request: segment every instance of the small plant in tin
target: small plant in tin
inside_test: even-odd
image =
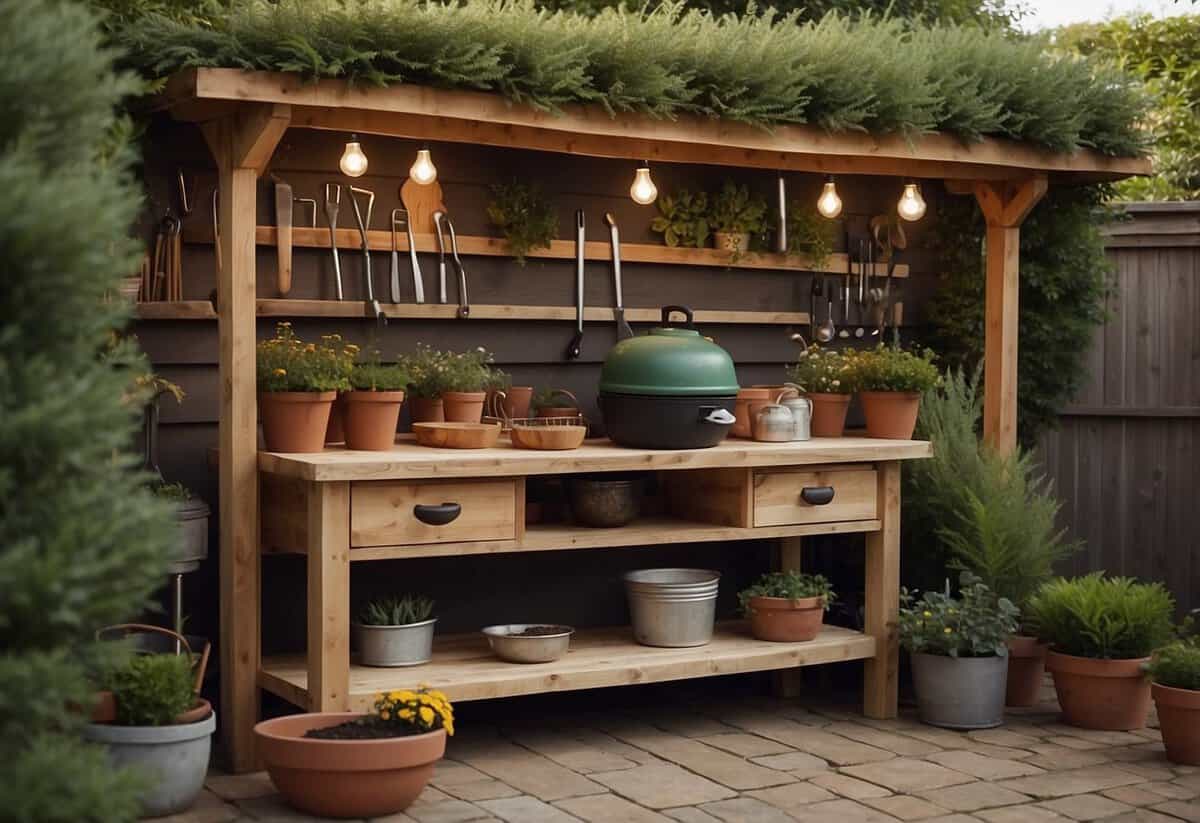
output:
[[[960,591],[957,598],[950,593],[948,580],[944,592],[926,592],[919,599],[907,589],[902,589],[899,622],[900,643],[911,653],[956,657],[987,657],[1008,655],[1007,640],[1017,629],[1019,610],[1008,598],[999,597],[970,572],[963,572],[960,578]]]
[[[432,616],[434,609],[434,601],[426,597],[410,594],[401,596],[380,598],[368,602],[359,614],[359,624],[367,626],[398,626],[424,622]]]

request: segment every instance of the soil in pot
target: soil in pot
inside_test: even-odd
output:
[[[810,427],[811,437],[841,437],[844,431],[846,418],[851,398],[850,394],[809,393],[805,396],[812,402],[812,415]]]
[[[1036,637],[1017,635],[1008,640],[1009,662],[1006,692],[1006,705],[1010,707],[1032,707],[1038,704],[1045,668],[1045,657],[1048,646],[1038,641]]]
[[[309,729],[304,735],[304,738],[330,740],[372,740],[414,736],[423,733],[413,730],[400,729],[390,724],[377,723],[370,720],[361,718],[340,723],[336,725]]]
[[[1082,728],[1116,731],[1129,731],[1144,728],[1150,706],[1151,690],[1142,667],[1149,659],[1104,660],[1072,656],[1049,650],[1046,659],[1046,668],[1052,674],[1064,722]]]
[[[939,727],[954,729],[980,729],[997,727],[1003,723],[1008,656],[957,658],[941,655],[915,653],[911,655],[913,680],[918,704],[918,714],[922,722]]]
[[[284,453],[311,453],[323,451],[330,412],[337,392],[325,392],[260,392],[258,402],[259,417],[262,424],[266,451]]]
[[[749,600],[751,631],[754,637],[761,640],[780,642],[802,642],[814,640],[821,630],[824,614],[824,599],[820,597],[793,599],[778,597],[754,597]]]
[[[457,392],[449,391],[442,393],[443,412],[445,422],[454,422],[477,423],[481,422],[487,392]]]
[[[1167,759],[1175,763],[1187,765],[1200,766],[1200,691],[1173,688],[1154,683],[1150,689],[1155,702]]]
[[[355,450],[388,451],[395,445],[395,438],[400,411],[405,395],[404,391],[355,391],[342,394],[340,402],[344,410],[345,443],[347,448]]]
[[[426,397],[410,396],[408,401],[411,423],[430,422],[445,422],[443,401],[441,397]]]
[[[869,438],[910,440],[914,432],[919,410],[920,394],[916,392],[875,392],[863,391],[859,395],[866,421],[866,433]]]

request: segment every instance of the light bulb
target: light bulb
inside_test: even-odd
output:
[[[630,188],[630,195],[634,202],[643,205],[649,205],[656,200],[658,191],[650,175],[648,164],[643,163],[636,171],[634,180]]]
[[[344,152],[340,159],[339,165],[342,172],[346,175],[352,177],[360,177],[365,173],[368,167],[368,160],[359,143],[356,135],[352,135],[350,141],[346,144]]]
[[[919,220],[926,214],[926,204],[920,192],[918,185],[914,183],[909,183],[904,185],[904,190],[897,207],[898,214],[903,219],[911,222]]]
[[[833,219],[839,216],[843,207],[843,202],[837,192],[835,184],[831,177],[824,185],[822,192],[818,200],[817,207],[819,213],[824,217],[828,219]]]
[[[415,160],[410,169],[410,176],[413,181],[421,185],[427,185],[433,183],[437,178],[437,169],[432,161],[430,150],[422,147],[418,152]]]

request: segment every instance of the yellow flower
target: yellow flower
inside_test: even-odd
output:
[[[273,373],[278,376],[285,376],[287,373],[286,369],[280,368],[276,368]]]
[[[944,628],[944,633],[947,634],[951,634],[953,630],[949,627],[945,627],[947,628]]]
[[[385,721],[390,719],[390,712],[386,710],[382,710],[380,714],[381,719],[385,720]]]
[[[416,699],[416,694],[410,690],[403,690],[399,692],[399,698],[397,699],[407,702],[412,701]]]
[[[387,694],[387,699],[391,701],[398,701],[402,700],[401,692],[397,691],[392,691]]]
[[[414,714],[412,710],[408,708],[404,708],[399,710],[398,717],[403,720],[410,720],[413,718]]]
[[[927,610],[923,612],[923,617],[927,618],[931,618],[933,613]]]
[[[435,715],[433,710],[427,706],[422,706],[419,710],[419,714],[422,721],[427,724],[432,724],[434,720]]]

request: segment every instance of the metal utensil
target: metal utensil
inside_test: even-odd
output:
[[[403,227],[406,233],[410,263],[413,278],[414,302],[420,304],[425,302],[422,276],[415,246],[415,241],[409,213],[406,209],[398,208],[391,212],[391,294],[392,302],[397,303],[401,302],[400,293],[400,281],[397,231]]]
[[[854,336],[861,339],[865,334],[864,320],[865,310],[865,298],[866,280],[873,268],[873,249],[875,244],[868,238],[865,245],[865,258],[860,263],[859,291],[858,296],[857,313],[858,324],[855,329]]]
[[[779,174],[777,178],[778,212],[777,251],[786,254],[788,251],[788,242],[786,224],[787,217],[786,196],[786,183],[783,175]]]
[[[310,227],[315,229],[317,226],[317,200],[310,198],[293,197],[294,204],[295,203],[311,207],[311,214]]]
[[[465,319],[469,316],[470,310],[467,288],[466,271],[459,254],[455,229],[453,224],[448,215],[443,213],[441,222],[445,224],[449,234],[452,259],[457,275],[458,285],[459,307],[456,315],[461,319]]]
[[[383,326],[387,324],[387,318],[374,294],[368,231],[375,199],[374,191],[350,185],[350,198],[359,230],[364,261],[363,268],[367,302],[378,326]],[[367,198],[365,219],[360,205],[358,195],[363,195]]]
[[[810,295],[810,338],[816,341],[818,333],[818,299],[823,297],[822,280],[814,273],[812,276]]]
[[[293,209],[293,195],[291,185],[277,179],[274,185],[274,194],[276,218],[277,254],[277,289],[280,295],[286,295],[290,292],[292,283]]]
[[[584,312],[585,218],[583,210],[576,210],[576,247],[575,251],[576,263],[576,331],[567,348],[567,359],[578,359],[581,355],[583,335]]]
[[[826,300],[827,317],[825,323],[818,327],[813,335],[818,342],[827,343],[833,340],[836,334],[836,327],[833,320],[832,297],[832,291],[826,286],[824,277],[822,275],[820,289]]]
[[[606,211],[605,220],[610,228],[610,237],[614,279],[615,299],[614,315],[618,340],[630,338],[635,335],[624,316],[621,272],[619,231],[614,216]]]
[[[445,212],[439,210],[433,213],[432,218],[435,226],[439,256],[438,264],[439,274],[439,289],[438,302],[444,304],[448,302],[447,285],[446,247],[443,234],[444,230],[443,223],[447,218]]]
[[[324,208],[329,228],[332,255],[335,277],[336,296],[338,300],[344,300],[344,292],[336,234],[337,219],[340,206],[341,194],[341,185],[337,183],[325,183],[325,193]]]

